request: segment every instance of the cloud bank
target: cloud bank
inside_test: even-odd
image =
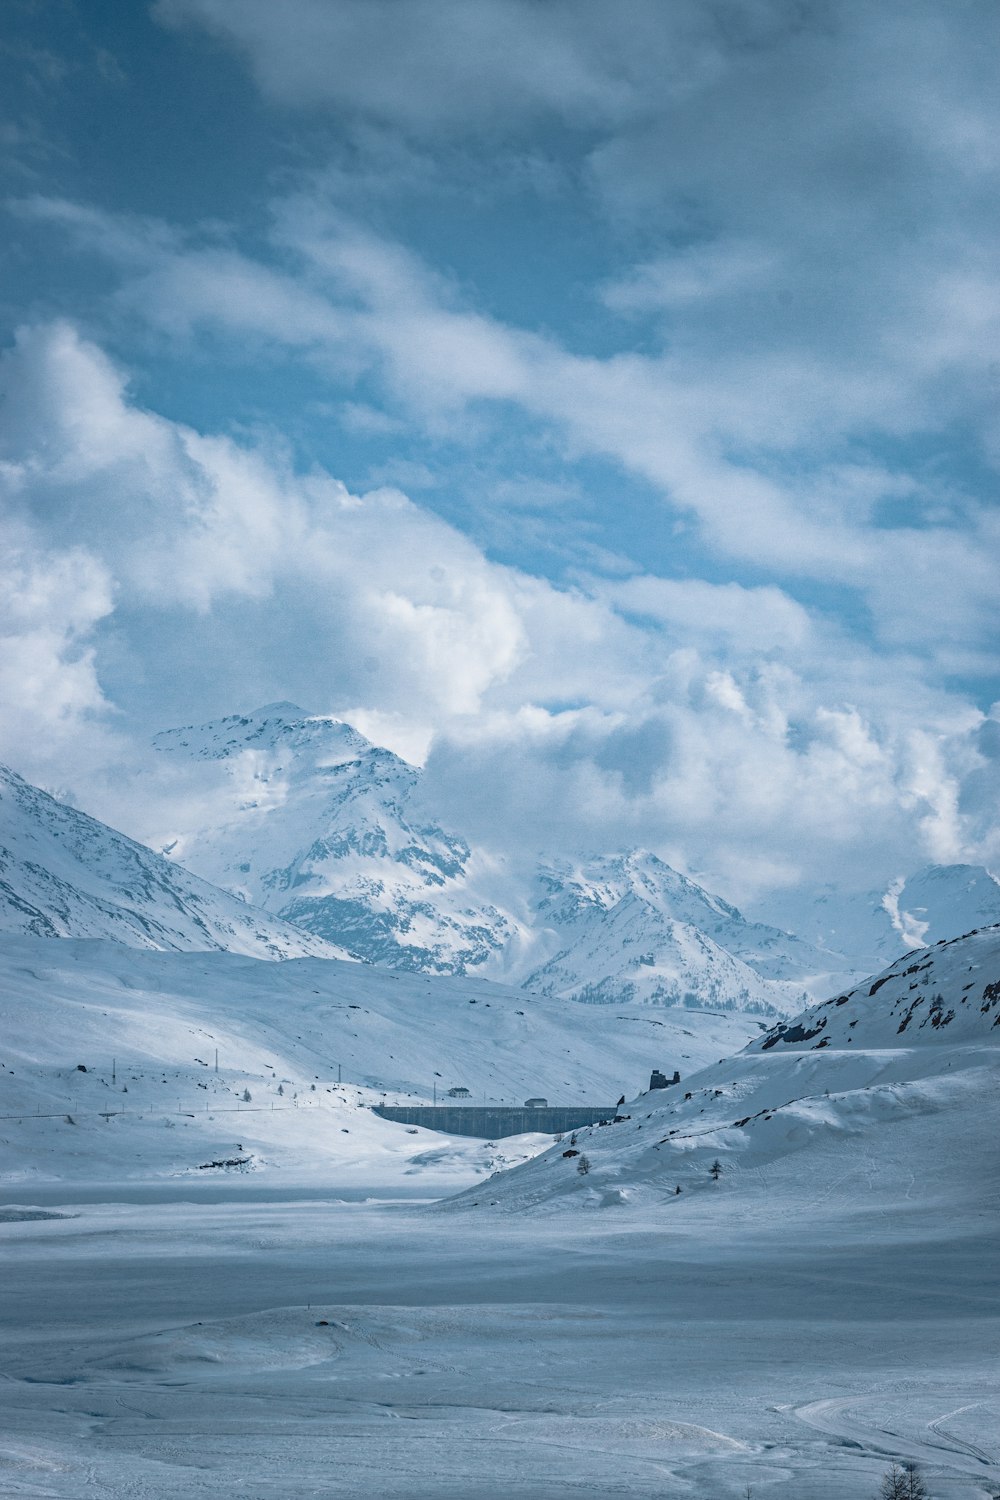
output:
[[[25,330],[3,361],[2,392],[8,417],[1,459],[8,537],[2,665],[7,703],[0,753],[43,781],[70,776],[69,743],[78,795],[113,813],[116,795],[133,822],[139,813],[98,769],[117,735],[119,757],[139,772],[144,756],[134,727],[117,724],[113,704],[142,688],[147,726],[252,706],[280,694],[305,700],[315,711],[341,713],[414,756],[426,749],[428,794],[474,835],[499,848],[652,845],[742,894],[849,865],[990,854],[986,788],[998,761],[989,720],[962,700],[927,686],[905,658],[887,665],[772,585],[757,587],[636,575],[564,586],[491,561],[460,532],[392,488],[355,496],[325,472],[298,473],[282,453],[198,432],[137,406],[120,369],[73,328],[62,323]],[[155,798],[144,806],[146,836],[157,834]]]

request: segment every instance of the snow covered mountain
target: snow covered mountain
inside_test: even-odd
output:
[[[848,1215],[877,1200],[884,1212],[978,1211],[987,1200],[995,1205],[1000,1188],[995,1168],[983,1157],[983,1142],[994,1139],[1000,1122],[1000,929],[993,926],[904,955],[880,975],[777,1024],[737,1054],[684,1079],[684,1089],[642,1095],[624,1107],[619,1122],[578,1131],[575,1151],[586,1156],[590,1171],[579,1174],[576,1157],[557,1145],[528,1165],[491,1183],[491,1201],[518,1209],[552,1201],[585,1206],[684,1200],[685,1211],[711,1212],[720,1192],[727,1222],[792,1213]]]
[[[155,749],[179,762],[200,762],[213,793],[211,820],[196,828],[182,830],[164,851],[218,885],[334,943],[360,960],[418,972],[461,973],[477,967],[506,942],[513,929],[511,919],[475,891],[483,863],[461,838],[414,816],[410,807],[420,773],[390,751],[377,747],[348,725],[331,717],[311,716],[290,703],[279,703],[201,726],[170,730],[155,737]]]
[[[61,803],[7,769],[0,766],[0,931],[47,937],[107,938],[132,947],[182,951],[221,950],[274,959],[309,956],[343,957],[339,949],[212,886],[177,865],[92,818]]]
[[[904,951],[1000,922],[1000,882],[983,866],[954,864],[929,866],[907,878],[899,878],[884,888],[858,893],[846,893],[835,888],[781,894],[769,906],[769,914],[810,942],[851,956],[854,968],[870,971],[890,963]]]
[[[711,1005],[766,1013],[798,1006],[844,966],[842,959],[765,924],[748,922],[736,908],[680,874],[649,852],[637,850],[621,855],[578,863],[559,862],[543,867],[538,873],[532,923],[537,943],[547,945],[550,955],[523,976],[525,988],[600,1003],[630,999],[658,1005]]]
[[[338,944],[358,959],[397,968],[438,973],[478,973],[536,991],[604,1002],[635,999],[662,1005],[686,1003],[769,1013],[797,1008],[809,994],[822,993],[825,977],[846,968],[842,960],[764,924],[748,922],[734,909],[643,851],[575,863],[547,864],[519,879],[444,827],[446,820],[418,815],[420,772],[334,718],[310,716],[291,704],[273,704],[250,714],[157,735],[155,748],[181,764],[201,766],[211,786],[211,816],[200,828],[182,830],[166,850],[206,878]]]

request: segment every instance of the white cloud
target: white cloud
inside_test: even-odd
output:
[[[432,434],[471,443],[483,412],[513,403],[557,434],[569,457],[600,455],[655,486],[678,513],[695,519],[700,540],[728,564],[764,568],[777,578],[835,583],[862,596],[878,636],[893,650],[905,642],[928,657],[940,656],[940,671],[989,672],[989,624],[1000,601],[1000,581],[990,563],[998,542],[995,513],[960,496],[954,486],[872,461],[845,462],[837,446],[867,440],[875,412],[892,442],[908,405],[910,425],[924,423],[929,395],[920,363],[902,367],[878,348],[864,361],[773,349],[753,355],[732,349],[708,359],[694,351],[588,357],[565,350],[554,337],[512,327],[469,306],[468,299],[404,248],[300,195],[276,205],[275,250],[286,268],[265,267],[231,250],[181,246],[166,227],[106,224],[106,254],[127,243],[126,279],[117,299],[170,334],[220,328],[237,339],[264,339],[310,359],[324,375],[342,382],[363,371],[380,378],[394,405]],[[101,243],[100,215],[82,214],[89,243]],[[80,215],[36,201],[29,211],[56,213],[71,227]],[[896,507],[892,526],[878,519],[884,506]],[[942,313],[928,325],[927,337],[947,319]],[[355,402],[349,413],[371,411]]]
[[[600,295],[608,307],[618,312],[645,315],[743,293],[762,280],[770,280],[780,272],[780,259],[775,249],[750,243],[722,242],[683,247],[676,252],[633,267],[620,279],[605,286]]]
[[[780,646],[787,654],[802,646],[813,631],[808,612],[779,588],[771,586],[749,588],[736,583],[715,584],[696,579],[669,580],[643,574],[605,585],[604,593],[622,611],[655,620],[687,637],[721,640],[744,655],[771,651]]]
[[[956,696],[928,685],[915,658],[881,658],[778,587],[656,578],[581,579],[570,589],[490,561],[467,537],[393,488],[356,496],[323,472],[296,473],[284,456],[200,433],[135,406],[120,371],[68,325],[28,330],[4,359],[2,380],[9,402],[1,469],[9,523],[1,683],[25,730],[4,740],[4,752],[30,770],[55,768],[93,804],[97,760],[107,761],[111,700],[128,709],[132,734],[289,696],[320,712],[339,712],[428,766],[429,790],[475,836],[516,847],[652,845],[743,896],[774,879],[888,869],[986,848],[995,822],[985,815],[983,717]],[[178,792],[143,781],[143,807],[107,778],[97,797],[100,811],[141,833],[156,825],[155,800]],[[134,742],[116,754],[135,768],[142,758]],[[37,735],[46,735],[46,767],[30,751]]]
[[[481,0],[473,6],[458,0],[411,0],[403,7],[386,0],[342,0],[333,6],[321,0],[294,0],[279,12],[265,0],[158,0],[154,13],[166,24],[198,23],[237,46],[248,59],[262,88],[286,104],[341,106],[419,131],[498,126],[526,113],[607,119],[632,111],[637,101],[631,73],[637,63],[648,75],[669,49],[660,38],[656,59],[635,46],[644,36],[651,44],[658,37],[649,3],[631,0],[614,17],[593,0],[557,1],[541,7],[524,0]]]
[[[373,491],[357,495],[320,468],[302,473],[278,442],[201,432],[137,405],[122,371],[68,322],[27,330],[2,362],[3,587],[0,751],[41,776],[95,786],[94,766],[141,759],[122,736],[284,697],[345,716],[427,766],[430,783],[460,826],[513,845],[649,845],[739,894],[801,874],[869,882],[927,858],[997,857],[998,719],[981,715],[953,683],[995,671],[1000,522],[973,492],[1000,461],[996,337],[1000,327],[1000,113],[993,76],[1000,8],[838,0],[823,10],[792,0],[546,0],[158,0],[160,21],[209,31],[245,58],[304,172],[279,201],[257,201],[254,240],[225,223],[173,225],[36,195],[17,210],[116,268],[108,316],[173,357],[214,358],[219,380],[249,364],[306,371],[336,436],[362,440]],[[508,513],[504,555],[528,557],[541,510],[551,553],[577,562],[571,586],[496,564],[467,536],[392,485],[450,503],[435,454],[462,452],[471,489],[482,438],[496,438],[516,472],[499,481],[486,462],[478,508]],[[543,259],[571,290],[535,316],[504,314],[510,282],[459,243],[502,223],[501,243],[530,261],[552,223]],[[637,560],[617,555],[616,505],[651,487],[673,517]],[[588,476],[608,464],[637,483],[605,498],[605,530],[591,533]],[[436,206],[460,204],[463,229],[432,264],[392,230],[444,247]],[[105,785],[101,810],[111,817],[128,792]]]
[[[94,628],[113,608],[110,577],[101,563],[84,549],[52,550],[41,547],[26,527],[5,519],[0,525],[0,703],[0,758],[16,764],[45,782],[88,769],[114,751],[113,739],[101,725],[109,707],[99,684],[91,636]]]
[[[487,692],[498,690],[521,668],[541,694],[583,689],[583,655],[599,674],[603,632],[616,639],[604,673],[617,682],[623,663],[618,649],[631,635],[607,607],[489,562],[469,540],[395,489],[383,488],[358,497],[324,473],[295,474],[283,459],[165,420],[128,402],[124,380],[101,352],[63,324],[24,332],[4,361],[2,379],[9,417],[4,455],[8,500],[55,550],[71,534],[114,582],[119,608],[138,618],[144,657],[164,652],[164,670],[173,669],[184,637],[230,650],[226,611],[258,610],[261,623],[260,657],[300,650],[327,709],[334,699],[358,703],[364,690],[372,712],[405,713],[421,725],[441,716],[475,714]],[[242,643],[225,660],[192,660],[194,673],[214,680],[220,694],[239,672]]]
[[[718,557],[857,591],[890,649],[907,640],[949,672],[989,670],[989,624],[999,600],[983,565],[998,542],[989,517],[974,510],[949,518],[951,480],[863,459],[857,453],[932,439],[961,465],[998,464],[996,345],[1000,284],[992,249],[1000,232],[1000,109],[988,63],[1000,42],[997,7],[841,0],[822,10],[788,1],[659,4],[633,0],[611,10],[597,0],[411,5],[402,12],[385,0],[333,5],[294,0],[279,11],[260,0],[159,0],[162,21],[207,29],[239,50],[265,92],[287,104],[332,109],[356,135],[378,122],[379,144],[419,135],[439,177],[449,169],[443,142],[479,140],[489,170],[499,161],[498,140],[520,141],[583,177],[600,228],[637,226],[654,252],[604,278],[595,293],[626,318],[643,315],[643,351],[587,359],[554,338],[486,316],[398,246],[325,213],[320,186],[280,208],[278,242],[325,301],[359,314],[344,337],[429,430],[456,429],[470,405],[513,402],[557,431],[571,456],[601,454],[656,486]],[[913,521],[884,528],[878,514],[910,488]],[[219,287],[199,317],[236,316]],[[561,121],[559,138],[546,136],[545,121]],[[170,290],[185,303],[181,269]]]

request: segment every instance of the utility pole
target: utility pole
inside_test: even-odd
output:
[[[218,1048],[215,1048],[214,1063],[214,1071],[217,1076],[219,1071],[218,1062]]]
[[[338,1063],[338,1087],[341,1083],[341,1065],[342,1064]]]
[[[433,1084],[433,1103],[436,1108],[436,1080]]]
[[[116,1081],[116,1060],[114,1057],[112,1060],[112,1083],[114,1084]]]

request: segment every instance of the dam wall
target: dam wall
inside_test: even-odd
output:
[[[559,1134],[614,1117],[616,1112],[613,1104],[602,1105],[548,1106],[531,1108],[499,1106],[374,1106],[373,1112],[383,1118],[407,1125],[416,1126],[454,1135],[471,1136],[489,1140],[530,1132]]]

